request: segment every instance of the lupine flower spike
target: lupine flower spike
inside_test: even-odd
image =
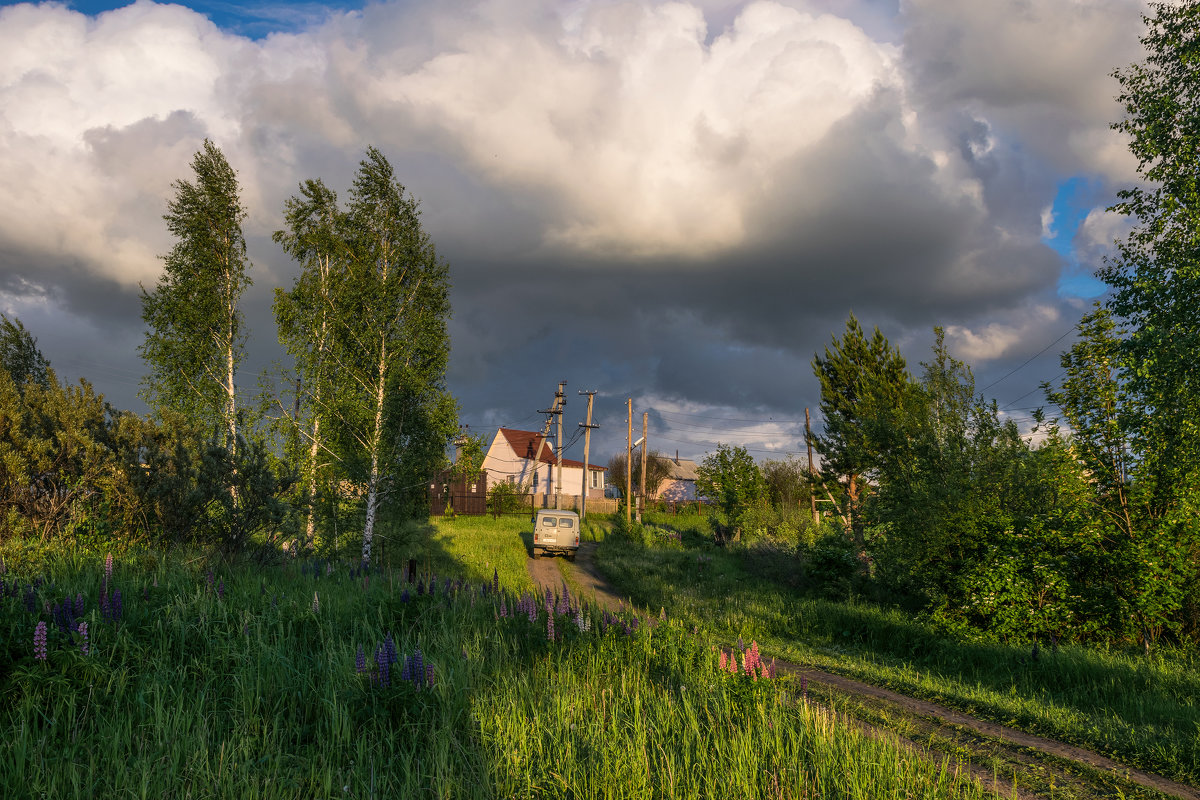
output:
[[[81,621],[78,626],[77,631],[80,637],[80,650],[82,655],[87,656],[89,653],[89,644],[88,625],[86,621]]]
[[[47,627],[45,621],[39,621],[35,628],[33,644],[35,659],[45,662],[47,659]]]
[[[313,613],[315,614],[319,612],[319,600],[318,593],[314,591],[314,595],[312,607]]]

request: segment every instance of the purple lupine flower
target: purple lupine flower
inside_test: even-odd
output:
[[[113,593],[112,604],[113,615],[114,619],[120,619],[123,615],[122,596],[119,589],[115,589]]]
[[[39,621],[35,628],[33,644],[35,659],[42,661],[47,661],[47,627],[45,621]]]
[[[416,583],[417,595],[422,597],[425,593],[425,587],[423,581],[419,578]]]
[[[389,632],[385,638],[384,647],[384,651],[390,665],[398,660],[398,655],[392,634]]]
[[[106,591],[102,591],[100,598],[100,608],[102,619],[106,621],[109,621],[112,615],[109,597]]]
[[[434,685],[435,677],[435,666],[431,663],[426,665],[425,670],[425,683],[428,687],[432,687]]]
[[[356,664],[356,671],[358,674],[362,674],[366,672],[366,659],[361,643],[357,649],[355,664]]]
[[[411,597],[407,586],[402,592],[401,599],[400,597],[402,603],[406,603],[410,602]]]
[[[564,594],[557,597],[555,609],[555,613],[559,615],[565,615],[569,613],[569,602],[567,594],[564,591]]]
[[[36,596],[33,586],[27,585],[24,598],[24,601],[27,612],[32,613],[36,613]]]
[[[547,640],[551,642],[555,641],[555,637],[554,614],[547,614]]]
[[[742,638],[739,636],[737,644],[738,651],[745,651],[745,646]]]
[[[492,589],[494,593],[499,593],[499,584],[498,569],[494,568],[493,580],[492,585]]]
[[[502,596],[500,601],[499,616],[502,618],[508,618],[508,611],[504,596]]]
[[[77,618],[84,616],[84,597],[81,593],[77,593],[75,600],[74,613]]]
[[[207,577],[206,578],[209,592],[213,590],[215,581],[215,577],[213,572],[210,568],[207,573]]]
[[[384,687],[390,686],[390,678],[389,671],[390,663],[387,656],[382,647],[378,647],[375,654],[375,658],[378,669],[378,680],[380,685]]]
[[[89,653],[89,644],[88,625],[86,621],[82,621],[78,624],[77,631],[80,637],[80,651],[83,656],[87,656]]]
[[[218,600],[223,600],[224,593],[225,589],[223,579],[218,582],[217,589]]]
[[[402,660],[402,668],[400,678],[401,682],[411,682],[412,678],[412,657],[407,657]]]
[[[414,651],[410,672],[414,681],[418,681],[424,677],[425,669],[423,655],[418,647]]]

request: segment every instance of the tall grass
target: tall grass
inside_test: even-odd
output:
[[[46,551],[28,561],[8,547],[0,612],[0,730],[6,749],[0,761],[0,797],[47,797],[478,798],[505,797],[984,797],[982,789],[940,765],[916,760],[795,699],[785,682],[720,672],[711,638],[682,624],[613,617],[572,600],[534,597],[525,576],[496,592],[493,576],[508,576],[523,558],[522,538],[489,524],[455,521],[430,529],[422,551],[439,573],[421,572],[419,584],[405,583],[401,572],[326,561],[288,561],[275,566],[211,563],[195,554],[128,553],[117,558],[110,582],[99,558]],[[52,611],[69,597],[71,623],[88,622],[89,653],[81,652],[79,635],[56,628]],[[400,674],[418,652],[433,669],[431,686]],[[51,628],[48,660],[33,657],[32,635],[39,620]],[[110,610],[117,589],[123,597],[120,616]],[[383,686],[380,659],[390,670]]]
[[[728,640],[736,637],[755,638],[776,655],[855,676],[908,694],[935,699],[1007,724],[1073,742],[1185,782],[1200,784],[1200,659],[1191,652],[1159,651],[1148,655],[1075,646],[1042,649],[1035,655],[1029,647],[966,640],[944,633],[909,614],[864,603],[828,601],[803,597],[787,577],[798,575],[798,563],[785,551],[771,551],[770,564],[750,550],[723,550],[706,543],[699,535],[683,536],[688,547],[649,547],[622,537],[608,537],[598,550],[599,566],[619,592],[648,607],[664,606],[678,619],[704,621]]]

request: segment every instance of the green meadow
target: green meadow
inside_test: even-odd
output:
[[[807,586],[795,550],[764,544],[717,548],[702,516],[651,516],[638,536],[604,535],[597,551],[598,565],[617,593],[640,606],[665,609],[676,620],[707,625],[718,642],[755,639],[771,654],[953,706],[981,717],[1094,750],[1124,763],[1200,786],[1200,659],[1192,650],[1159,648],[1149,651],[1069,645],[1040,649],[949,633],[912,614],[857,600],[835,601],[812,596],[821,587]]]
[[[114,553],[109,574],[105,551],[8,542],[0,546],[0,720],[6,755],[0,761],[0,792],[4,797],[207,798],[496,798],[571,797],[972,798],[990,795],[943,763],[921,760],[887,740],[871,738],[805,698],[799,687],[755,664],[751,654],[721,649],[725,630],[697,624],[688,616],[611,614],[563,593],[537,594],[524,571],[523,520],[456,519],[399,528],[383,546],[381,562],[365,570],[349,560],[269,557],[264,550],[229,562],[198,551],[130,549]]]

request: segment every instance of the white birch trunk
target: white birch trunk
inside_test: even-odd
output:
[[[384,338],[381,343],[380,356],[378,364],[377,381],[375,395],[375,420],[371,451],[371,470],[368,487],[366,522],[364,528],[362,558],[364,562],[369,561],[374,528],[379,502],[379,486],[380,480],[379,457],[382,439],[384,396],[387,361],[387,342]]]

